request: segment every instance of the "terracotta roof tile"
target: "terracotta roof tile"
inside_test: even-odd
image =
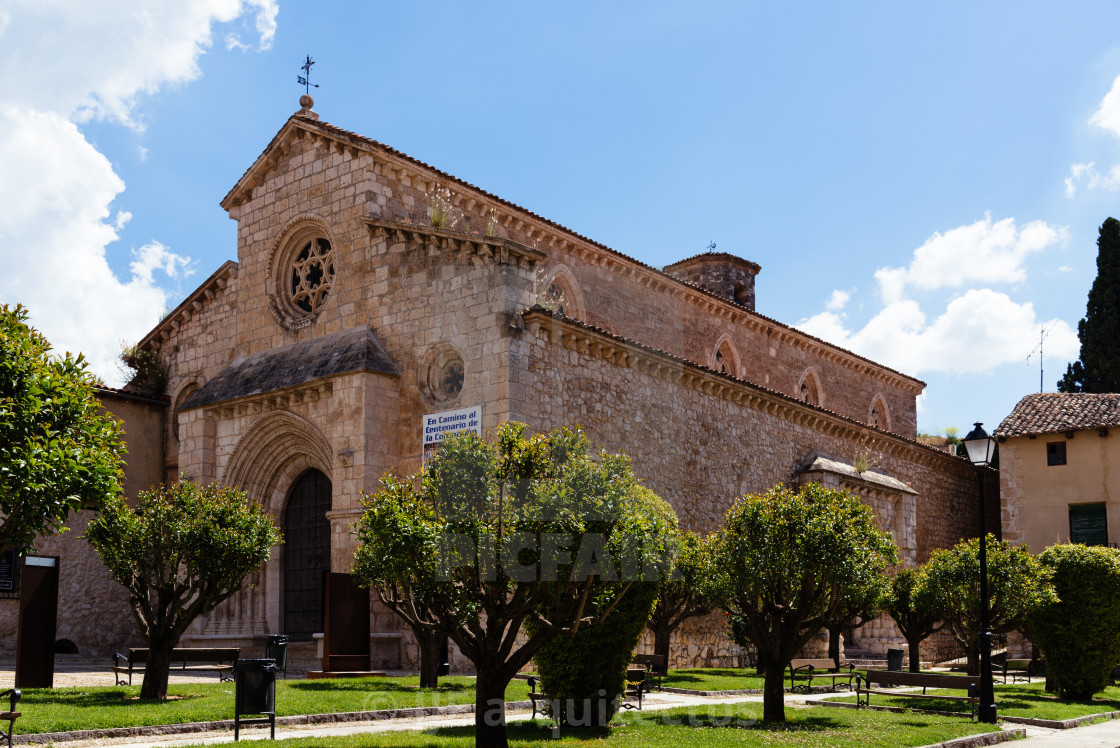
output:
[[[1006,417],[992,435],[998,437],[1011,437],[1113,427],[1120,427],[1120,394],[1056,393],[1041,393],[1029,395],[1020,400],[1010,415]]]

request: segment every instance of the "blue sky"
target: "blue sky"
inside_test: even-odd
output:
[[[757,310],[925,380],[919,429],[967,428],[976,419],[993,429],[1022,395],[1039,390],[1038,358],[1026,359],[1046,326],[1045,388],[1049,391],[1077,352],[1076,330],[1095,271],[1097,226],[1117,210],[1120,182],[1120,77],[1119,6],[1114,3],[757,3],[707,2],[421,3],[182,0],[172,3],[0,0],[0,205],[0,246],[9,270],[0,281],[0,301],[29,305],[35,324],[61,349],[82,350],[100,374],[116,381],[115,355],[236,251],[235,226],[217,204],[298,105],[297,74],[306,53],[314,57],[315,109],[325,121],[375,138],[656,267],[716,246],[759,263]]]

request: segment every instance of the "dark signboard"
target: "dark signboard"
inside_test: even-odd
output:
[[[18,592],[18,572],[19,568],[18,563],[19,559],[14,548],[7,548],[0,555],[0,594],[7,593],[14,593]]]

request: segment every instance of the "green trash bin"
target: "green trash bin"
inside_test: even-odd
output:
[[[235,683],[235,741],[239,740],[240,725],[270,724],[270,738],[275,740],[275,697],[276,663],[270,659],[239,659],[235,663],[232,671]],[[245,720],[242,715],[265,715]]]
[[[286,653],[289,637],[286,635],[270,635],[266,637],[265,654],[265,659],[275,660],[277,672],[283,672],[286,679]]]

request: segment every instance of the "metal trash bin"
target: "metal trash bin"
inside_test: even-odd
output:
[[[275,661],[276,665],[276,671],[283,672],[286,679],[286,657],[289,636],[285,635],[277,634],[266,636],[265,659],[271,659]]]
[[[235,741],[239,740],[240,725],[270,724],[270,739],[275,739],[275,704],[276,662],[271,659],[239,659],[235,663],[232,671],[235,683]],[[262,718],[246,719],[241,718],[245,714],[266,716]]]
[[[887,649],[887,671],[901,672],[903,660],[904,650],[900,649]]]

